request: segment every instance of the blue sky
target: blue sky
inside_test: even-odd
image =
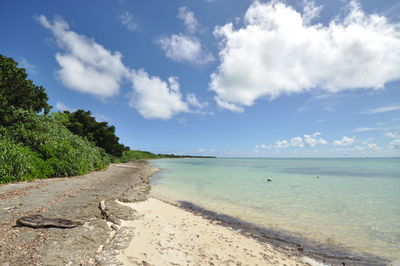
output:
[[[30,78],[37,84],[45,87],[54,111],[82,109],[91,111],[98,120],[106,121],[115,126],[122,143],[133,148],[162,153],[212,155],[232,157],[333,157],[400,156],[400,2],[387,0],[333,1],[259,1],[241,0],[153,1],[106,0],[86,1],[35,1],[7,0],[0,3],[0,53],[13,58],[28,71]]]

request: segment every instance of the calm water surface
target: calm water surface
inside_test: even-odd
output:
[[[236,217],[271,229],[289,231],[313,240],[347,247],[357,252],[366,252],[392,260],[400,257],[400,158],[385,158],[383,159],[175,159],[155,160],[151,163],[162,170],[152,178],[152,193],[159,197],[174,201],[189,201],[202,207]],[[273,182],[267,182],[266,178],[271,178]]]

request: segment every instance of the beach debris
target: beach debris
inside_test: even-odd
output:
[[[112,225],[110,226],[113,230],[118,231],[119,229],[120,228],[116,225],[114,224],[110,224]]]
[[[27,216],[20,218],[15,222],[19,226],[25,226],[35,228],[51,227],[64,228],[73,228],[84,224],[84,222],[78,221],[74,221],[66,219],[55,218],[51,218],[45,217],[41,215],[34,215],[30,216]]]
[[[118,219],[113,217],[108,210],[107,206],[105,204],[105,200],[101,200],[99,204],[99,208],[101,212],[102,219],[103,219],[117,225],[121,225],[121,221]]]
[[[267,178],[267,181],[270,182],[273,180],[271,178]]]

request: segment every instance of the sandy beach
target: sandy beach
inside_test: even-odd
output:
[[[130,203],[125,205],[137,210],[138,220],[124,222],[123,226],[133,228],[134,237],[127,248],[122,251],[116,258],[125,265],[244,265],[310,265],[306,262],[311,259],[305,259],[274,249],[271,245],[259,243],[253,239],[244,236],[233,230],[216,224],[199,216],[155,198],[151,197],[144,202]]]

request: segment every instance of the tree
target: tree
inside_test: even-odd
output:
[[[71,113],[67,111],[60,113],[56,113],[56,119],[60,122],[66,127],[73,133],[80,136],[86,137],[90,141],[94,142],[97,146],[102,148],[109,154],[117,157],[121,157],[124,151],[130,149],[119,142],[119,138],[115,134],[115,126],[109,126],[107,122],[97,122],[95,118],[92,116],[90,111],[78,110]]]
[[[38,113],[42,111],[46,114],[50,111],[51,107],[47,102],[48,98],[44,88],[36,85],[30,80],[24,68],[19,68],[17,63],[12,58],[8,58],[0,54],[0,122],[4,123],[5,116],[9,113],[10,109],[19,109],[30,110]]]

